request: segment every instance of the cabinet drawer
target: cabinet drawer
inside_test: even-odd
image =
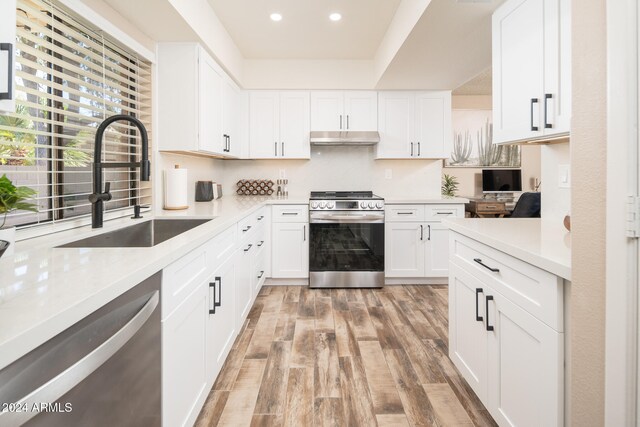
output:
[[[410,205],[386,205],[385,210],[385,220],[388,222],[403,222],[424,221],[425,217],[425,205]]]
[[[308,205],[276,205],[272,207],[273,222],[278,223],[308,222],[309,220],[308,212],[309,208]]]
[[[180,304],[200,285],[208,272],[209,267],[207,257],[207,252],[205,247],[199,247],[168,266],[163,270],[162,279],[162,318],[166,319],[175,309]]]
[[[454,204],[438,204],[436,205],[427,205],[425,209],[426,221],[437,220],[448,217],[464,217],[464,205]]]
[[[562,279],[550,273],[481,243],[456,233],[452,232],[450,252],[452,261],[469,272],[483,282],[492,287],[513,302],[558,332],[563,332],[563,299]]]
[[[255,218],[255,221],[258,226],[267,222],[268,220],[268,209],[267,207],[263,207],[253,214]]]
[[[484,202],[476,204],[476,210],[479,214],[481,212],[485,213],[500,212],[504,212],[506,208],[504,202]]]
[[[255,230],[257,226],[256,221],[257,223],[257,217],[253,215],[249,215],[238,222],[237,225],[238,239],[241,244],[247,241],[248,238],[252,235]]]
[[[237,246],[237,230],[235,226],[232,226],[217,236],[210,242],[207,245],[207,263],[209,267],[213,269],[217,268],[227,260],[234,252]]]

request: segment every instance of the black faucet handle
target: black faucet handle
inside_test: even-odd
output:
[[[141,206],[139,205],[135,205],[134,208],[134,216],[130,218],[135,219],[139,219],[144,217],[141,214]]]
[[[111,183],[110,182],[106,182],[105,185],[105,191],[103,192],[107,193],[111,193],[110,192]]]
[[[112,195],[110,192],[111,183],[107,181],[105,184],[105,190],[103,194],[102,192],[102,200],[105,201],[109,201],[112,199]]]

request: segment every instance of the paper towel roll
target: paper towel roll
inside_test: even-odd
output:
[[[187,169],[181,169],[176,164],[175,169],[165,170],[164,175],[164,210],[179,210],[188,208],[187,185]]]

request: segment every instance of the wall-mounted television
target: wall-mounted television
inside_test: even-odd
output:
[[[521,169],[484,169],[482,172],[482,189],[483,193],[506,193],[521,192],[522,188]]]

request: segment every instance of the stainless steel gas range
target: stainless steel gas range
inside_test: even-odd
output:
[[[311,192],[310,202],[309,279],[311,288],[378,288],[384,286],[384,199],[368,191],[341,192]]]

